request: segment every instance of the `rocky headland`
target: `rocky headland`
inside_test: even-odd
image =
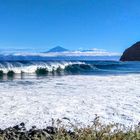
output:
[[[140,41],[138,42],[137,42],[133,45],[125,50],[123,54],[120,59],[120,61],[140,61]]]

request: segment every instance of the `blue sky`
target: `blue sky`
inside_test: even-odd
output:
[[[105,49],[109,51],[118,52],[122,52],[126,48],[136,42],[140,40],[140,9],[139,11],[140,0],[0,0],[0,49],[7,49],[11,48],[16,49],[26,49],[45,50],[49,49],[58,45],[72,50],[80,48],[88,49],[89,48],[94,48]]]

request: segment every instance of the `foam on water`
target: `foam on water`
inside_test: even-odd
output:
[[[83,72],[87,74],[87,73],[92,72],[92,74],[99,72],[102,73],[111,73],[109,72],[116,73],[140,73],[140,63],[138,62],[127,62],[109,61],[21,61],[23,62],[14,61],[8,62],[6,61],[2,62],[1,60],[0,65],[0,71],[1,71],[5,74],[6,74],[10,71],[12,71],[17,74],[25,73],[27,74],[31,74],[36,73],[36,71],[40,69],[44,69],[48,71],[48,72],[59,71],[59,72],[62,71],[68,73],[66,72],[70,72],[72,74],[79,73],[79,74],[83,73]]]
[[[116,76],[110,75],[104,76],[96,75],[92,76],[86,75],[78,75],[60,76],[52,77],[50,76],[42,78],[37,78],[15,79],[12,81],[5,81],[0,82],[0,124],[2,128],[12,126],[21,122],[25,122],[28,128],[35,124],[38,127],[44,127],[50,122],[51,118],[61,118],[65,117],[69,118],[73,123],[76,120],[85,124],[89,124],[94,118],[95,113],[101,117],[102,122],[116,122],[121,123],[126,125],[137,124],[140,120],[139,116],[140,116],[140,78],[140,74],[128,74],[126,75],[120,75]]]
[[[6,73],[11,70],[15,73],[18,74],[23,73],[21,72],[31,74],[31,73],[35,73],[38,68],[45,68],[49,71],[52,71],[53,69],[56,70],[59,66],[61,69],[65,69],[66,66],[76,64],[86,64],[83,62],[79,62],[75,61],[75,62],[68,61],[54,62],[56,61],[52,62],[42,62],[44,61],[40,62],[37,61],[33,62],[27,61],[26,63],[24,62],[20,63],[22,62],[1,62],[0,65],[0,70],[1,70],[5,73]]]

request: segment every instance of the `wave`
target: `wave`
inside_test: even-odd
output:
[[[35,73],[39,75],[40,74],[57,73],[63,72],[68,73],[73,73],[83,71],[90,69],[91,69],[91,67],[90,65],[83,62],[1,62],[0,65],[0,75],[4,75],[5,74],[9,75],[18,74],[26,73],[29,74],[33,74]]]
[[[140,72],[140,63],[127,63],[111,61],[93,61],[89,62],[73,61],[75,62],[69,61],[50,62],[43,62],[45,61],[39,62],[35,61],[35,62],[24,61],[22,62],[18,61],[20,62],[0,62],[0,76],[5,75],[12,76],[15,74],[24,74],[22,73],[29,74],[45,75],[48,74],[80,74],[84,73],[88,74],[89,73],[106,73],[113,72],[117,73],[117,72],[121,73],[136,72]]]

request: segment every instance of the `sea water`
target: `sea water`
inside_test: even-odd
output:
[[[72,61],[68,60],[66,61],[62,60],[56,61],[25,61],[0,61],[0,71],[2,71],[2,75],[0,77],[0,124],[1,128],[4,128],[18,124],[25,121],[27,127],[29,128],[34,125],[40,128],[44,127],[50,123],[52,118],[56,119],[60,119],[67,118],[73,123],[79,123],[85,125],[91,124],[95,117],[95,115],[98,115],[103,123],[107,123],[112,122],[119,123],[127,125],[134,125],[140,122],[140,62],[130,62],[108,61]],[[9,76],[6,74],[10,71],[13,71],[14,74]],[[41,73],[43,69],[45,72]]]

